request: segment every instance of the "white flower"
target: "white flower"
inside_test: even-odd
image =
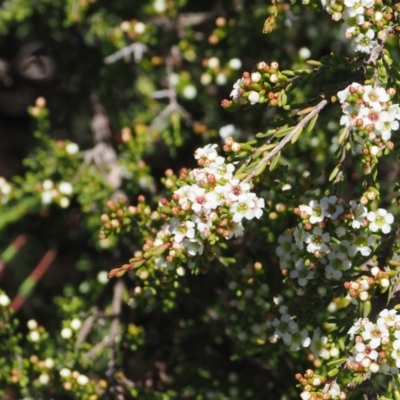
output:
[[[296,249],[296,245],[293,242],[293,236],[291,232],[287,232],[283,234],[282,234],[278,237],[278,241],[279,245],[276,249],[276,253],[278,257],[282,259],[291,260],[292,254]]]
[[[40,340],[40,335],[38,331],[34,330],[35,331],[31,331],[28,336],[29,338],[32,342],[36,342]]]
[[[64,368],[60,370],[60,376],[65,378],[71,375],[71,370],[67,368]]]
[[[191,221],[182,221],[177,218],[172,218],[171,223],[169,230],[174,236],[174,241],[178,243],[182,242],[184,238],[188,238],[190,239],[194,238],[195,234],[195,230],[194,228],[195,224]]]
[[[59,202],[60,207],[63,208],[67,208],[70,204],[70,200],[66,197],[62,197]]]
[[[301,393],[300,396],[302,400],[309,400],[311,397],[311,393],[307,391],[305,391]]]
[[[300,346],[304,347],[308,347],[311,343],[311,339],[308,337],[308,333],[306,329],[297,332],[292,335],[291,336],[291,341],[290,350],[293,351],[298,351],[300,350]]]
[[[389,96],[384,88],[380,87],[378,87],[374,88],[374,87],[370,85],[365,85],[364,88],[363,98],[364,102],[368,103],[370,107],[374,107],[374,105],[380,105],[380,103],[387,102],[390,100],[390,96]]]
[[[388,327],[392,327],[393,326],[398,322],[400,322],[400,315],[397,314],[397,310],[393,309],[389,310],[388,309],[384,309],[379,313],[379,317],[377,321],[377,325],[383,325]]]
[[[321,332],[320,328],[316,328],[314,331],[313,336],[311,340],[311,343],[310,348],[313,353],[315,358],[318,359],[318,358],[329,359],[330,355],[328,351],[326,350],[325,346],[328,342],[328,338],[325,336],[321,336]]]
[[[0,306],[5,307],[6,307],[10,304],[10,300],[8,296],[6,294],[2,293],[0,295]]]
[[[301,225],[300,225],[296,227],[293,233],[293,235],[297,246],[301,251],[304,247],[304,243],[306,239],[306,233]]]
[[[50,369],[54,367],[54,360],[51,358],[46,358],[44,362],[45,366]]]
[[[230,94],[230,98],[231,97],[234,99],[236,99],[240,97],[241,95],[239,91],[240,87],[241,89],[241,84],[243,83],[243,79],[238,79],[234,85],[233,84],[233,89]]]
[[[42,204],[46,205],[51,203],[53,199],[54,196],[53,191],[45,191],[44,193],[43,191],[41,198]]]
[[[184,87],[182,93],[183,97],[189,100],[193,99],[195,98],[197,94],[197,90],[195,86],[189,84]]]
[[[238,196],[238,200],[231,205],[230,210],[233,214],[232,219],[235,222],[241,222],[243,218],[251,220],[255,215],[254,209],[256,205],[254,201],[255,197],[256,197],[254,193],[243,193]]]
[[[251,80],[256,83],[258,83],[260,81],[262,76],[261,76],[260,72],[256,71],[251,74]]]
[[[72,337],[72,333],[73,334],[71,329],[69,328],[64,328],[63,330],[62,328],[61,335],[64,339],[68,339]]]
[[[365,206],[361,204],[357,204],[356,201],[352,200],[350,202],[350,207],[351,205],[350,211],[352,215],[353,220],[352,223],[352,227],[355,229],[360,229],[365,219],[367,214],[367,210]]]
[[[355,361],[359,363],[365,358],[369,358],[371,360],[377,360],[378,356],[378,352],[370,347],[369,345],[366,345],[362,342],[357,342],[355,346]]]
[[[49,191],[49,190],[53,189],[54,186],[53,181],[52,181],[48,179],[46,180],[42,183],[42,186],[45,191]]]
[[[84,386],[82,385],[86,385],[89,382],[89,378],[86,376],[81,374],[81,375],[78,376],[77,381],[78,384]]]
[[[332,398],[339,396],[340,392],[340,388],[336,383],[332,383],[329,390],[329,393]]]
[[[324,211],[324,210],[319,202],[315,200],[311,200],[308,206],[306,205],[300,205],[299,207],[299,211],[307,213],[310,217],[309,219],[312,224],[315,224],[319,222],[322,222],[324,218],[326,215]]]
[[[80,322],[82,321],[77,318],[76,318],[72,320],[70,324],[72,328],[72,329],[77,330],[81,327],[82,323]]]
[[[353,83],[343,90],[338,92],[337,95],[339,99],[340,103],[344,103],[347,99],[350,93],[350,88],[357,90],[358,88],[362,86],[362,85],[356,82],[353,82]]]
[[[319,227],[314,227],[311,235],[310,233],[305,233],[306,240],[305,240],[307,244],[308,242],[307,250],[308,252],[313,253],[316,251],[320,251],[322,253],[326,253],[329,249],[326,243],[330,241],[330,234],[327,232],[323,233],[323,230]]]
[[[58,190],[63,194],[68,195],[72,194],[73,190],[73,189],[72,185],[68,182],[61,182],[58,187]]]
[[[279,320],[276,317],[272,322],[272,326],[274,326],[276,330],[274,334],[279,338],[281,338],[286,342],[290,342],[291,338],[291,334],[298,332],[298,325],[289,314],[282,314]]]
[[[72,143],[72,142],[66,145],[65,149],[68,154],[73,155],[79,152],[79,147],[76,143]]]
[[[237,70],[241,68],[242,64],[242,63],[239,58],[234,58],[229,61],[229,67],[232,69]]]
[[[333,220],[337,219],[338,218],[340,214],[342,214],[344,210],[342,206],[337,204],[338,198],[335,196],[331,196],[329,197],[325,197],[321,199],[320,203],[325,215]]]
[[[36,320],[32,319],[30,319],[27,323],[27,325],[28,329],[33,330],[37,328],[38,326],[38,324]]]
[[[185,239],[183,240],[183,244],[188,254],[192,255],[190,256],[194,256],[197,254],[202,255],[204,250],[203,243],[200,239],[196,238],[192,238],[194,239]]]
[[[355,51],[357,51],[365,53],[370,53],[371,49],[375,46],[377,42],[372,40],[374,38],[375,34],[373,30],[372,29],[368,29],[366,33],[361,33],[357,36],[352,44],[353,47]]]
[[[224,126],[219,129],[219,136],[224,140],[228,138],[229,137],[233,137],[237,136],[237,131],[234,125],[233,124],[229,124]]]
[[[387,212],[387,210],[383,209],[379,209],[375,212],[372,211],[368,213],[367,218],[369,222],[370,220],[369,228],[372,232],[376,232],[380,230],[385,234],[389,233],[391,231],[391,227],[390,224],[392,224],[394,220],[394,219],[393,215]]]
[[[47,385],[49,383],[50,379],[49,375],[45,373],[42,373],[39,377],[38,379],[41,384],[43,385]]]
[[[353,242],[349,247],[348,254],[352,257],[356,255],[358,251],[359,252],[364,256],[370,256],[372,249],[369,247],[374,245],[376,241],[374,237],[370,235],[368,235],[364,232],[362,232],[362,233],[356,236]]]
[[[303,287],[307,285],[308,281],[312,279],[315,275],[315,271],[311,270],[309,267],[305,266],[303,260],[298,260],[295,265],[295,269],[290,272],[290,277],[298,280],[298,284]]]
[[[357,320],[349,330],[348,333],[350,336],[351,340],[354,340],[354,335],[357,334],[358,334],[362,327],[362,320],[361,318]]]
[[[249,94],[248,99],[250,103],[250,104],[254,105],[255,104],[259,101],[260,97],[259,93],[255,91],[250,91]]]
[[[196,150],[194,155],[195,159],[205,158],[211,161],[214,161],[218,156],[218,154],[216,150],[217,146],[217,144],[209,144],[204,147]]]
[[[381,345],[382,338],[387,337],[389,337],[389,332],[385,326],[381,325],[376,325],[369,321],[363,327],[363,331],[360,333],[364,341],[369,340],[369,345],[371,349],[375,349]]]

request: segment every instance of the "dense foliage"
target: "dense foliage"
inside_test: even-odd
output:
[[[272,399],[400,399],[400,317],[397,310],[400,257],[398,207],[400,193],[398,154],[400,63],[397,35],[400,4],[393,0],[252,1],[118,0],[5,0],[0,7],[0,396],[9,399]]]

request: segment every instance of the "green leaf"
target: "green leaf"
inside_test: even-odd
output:
[[[329,182],[333,181],[336,177],[340,170],[341,164],[338,164],[333,170],[330,175],[328,179]]]
[[[302,133],[303,129],[303,127],[301,127],[296,134],[292,137],[291,142],[293,144],[298,140]]]
[[[309,123],[307,128],[307,132],[310,133],[313,129],[319,116],[318,112],[312,119]]]
[[[269,165],[269,170],[272,171],[277,165],[280,158],[281,152],[279,152],[273,159],[271,162],[270,167]]]

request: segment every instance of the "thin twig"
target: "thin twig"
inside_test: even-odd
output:
[[[115,340],[118,335],[119,331],[120,321],[122,302],[123,291],[125,286],[122,280],[117,280],[114,286],[114,294],[112,302],[112,311],[113,319],[111,323],[109,334],[106,336],[86,353],[85,356],[87,358],[91,358],[95,356],[104,346],[110,345],[110,370],[115,363]]]
[[[122,58],[124,58],[129,57],[133,52],[135,62],[138,63],[140,62],[142,58],[144,53],[148,50],[148,47],[144,44],[139,42],[135,42],[112,54],[108,56],[104,59],[104,63],[107,64],[111,64]]]
[[[292,131],[285,136],[277,145],[272,151],[267,154],[247,176],[243,181],[245,182],[249,182],[254,178],[255,174],[259,167],[263,164],[267,164],[275,155],[279,153],[284,146],[302,129],[306,126],[307,123],[313,119],[315,115],[316,115],[328,104],[328,100],[324,99],[314,107],[312,111],[294,127]]]

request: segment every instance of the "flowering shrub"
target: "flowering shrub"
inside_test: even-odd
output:
[[[397,148],[400,113],[397,44],[399,4],[394,1],[349,0],[295,3],[254,1],[201,12],[190,2],[146,1],[133,10],[131,2],[69,1],[61,7],[43,0],[34,6],[29,2],[9,2],[1,7],[0,32],[22,35],[37,25],[67,48],[59,56],[59,78],[69,90],[71,111],[63,110],[58,95],[41,93],[28,111],[36,128],[34,149],[23,159],[24,171],[0,178],[0,340],[0,395],[10,398],[143,399],[315,399],[400,398],[400,320],[398,310],[400,253],[398,219],[399,194]],[[342,34],[336,35],[329,14],[335,22],[343,19]],[[0,78],[5,86],[13,84],[6,67]],[[69,81],[70,65],[82,72]],[[79,87],[89,87],[88,93],[73,97]],[[91,106],[82,112],[83,96]],[[261,27],[268,36],[258,37]]]

